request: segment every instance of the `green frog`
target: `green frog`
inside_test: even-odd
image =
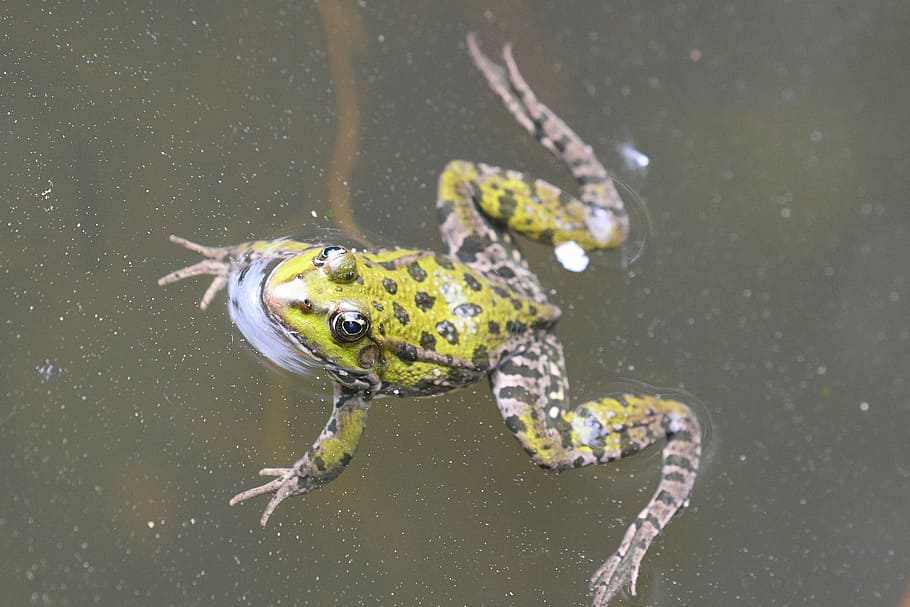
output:
[[[272,495],[260,519],[263,526],[286,498],[308,493],[332,481],[350,464],[363,435],[372,399],[382,396],[431,396],[487,379],[506,425],[536,465],[551,471],[562,471],[617,460],[664,440],[660,483],[653,497],[628,528],[618,548],[590,578],[594,606],[603,606],[625,585],[634,594],[640,564],[653,539],[690,498],[700,459],[701,433],[697,417],[683,401],[646,394],[612,394],[575,405],[570,403],[563,347],[553,330],[560,313],[518,250],[510,231],[540,242],[587,251],[621,246],[629,231],[628,214],[614,184],[590,147],[545,105],[538,100],[518,70],[509,46],[503,50],[503,66],[484,55],[471,35],[467,45],[474,63],[517,122],[568,168],[580,187],[577,197],[520,172],[467,161],[451,161],[439,178],[437,207],[445,253],[399,248],[365,251],[330,243],[308,243],[290,239],[251,242],[229,247],[205,247],[172,235],[171,240],[206,259],[161,278],[162,285],[205,274],[215,277],[199,304],[204,310],[222,288],[227,287],[230,314],[246,338],[271,361],[296,373],[325,372],[333,379],[334,402],[329,419],[315,443],[291,467],[265,468],[259,473],[273,480],[232,497],[231,505],[262,495]]]

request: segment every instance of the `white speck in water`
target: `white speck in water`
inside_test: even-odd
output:
[[[59,368],[54,365],[49,359],[45,359],[44,363],[43,363],[36,368],[42,384],[48,382],[60,373]]]
[[[640,151],[630,142],[626,142],[617,146],[617,149],[629,169],[639,171],[643,171],[647,169],[650,164],[650,157]]]
[[[566,270],[574,272],[581,272],[586,269],[590,261],[583,248],[574,241],[567,241],[556,246],[554,251],[558,261]]]
[[[314,218],[318,218],[318,215],[316,211],[315,210],[311,210],[311,216]]]
[[[560,408],[557,406],[552,406],[549,410],[548,414],[551,418],[555,419],[559,416],[560,412]]]
[[[861,412],[866,412],[869,410],[870,406],[868,402],[866,401],[861,401],[859,404],[859,408]]]
[[[154,529],[155,527],[155,522],[150,520],[151,521],[147,521],[147,527],[150,529]]]

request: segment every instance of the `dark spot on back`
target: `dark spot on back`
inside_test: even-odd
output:
[[[429,333],[424,331],[421,335],[420,340],[421,347],[426,350],[431,351],[435,351],[436,343],[436,337]]]
[[[417,261],[414,261],[407,264],[407,270],[410,275],[414,280],[418,282],[422,282],[426,279],[427,275],[426,271],[421,267]]]
[[[463,303],[455,307],[453,311],[454,311],[456,315],[462,318],[469,318],[477,315],[482,312],[482,307],[473,303]]]
[[[449,343],[453,345],[458,344],[458,333],[456,327],[451,323],[447,319],[436,324],[437,333],[445,339]]]
[[[470,273],[465,273],[463,276],[464,281],[468,287],[475,291],[480,291],[482,287],[481,283]]]
[[[418,308],[424,311],[426,311],[433,307],[436,298],[423,291],[418,291],[415,296],[415,303]]]
[[[397,291],[397,283],[393,279],[389,278],[382,278],[382,284],[386,291],[390,294],[394,295]]]
[[[395,318],[403,325],[408,325],[410,321],[409,315],[405,309],[397,302],[393,302],[393,309]]]

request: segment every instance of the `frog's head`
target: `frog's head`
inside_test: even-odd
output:
[[[341,246],[329,245],[305,250],[277,265],[267,279],[262,292],[262,300],[269,314],[285,328],[289,339],[307,356],[330,371],[339,382],[363,388],[363,381],[373,384],[382,361],[381,349],[373,332],[369,310],[362,297],[358,296],[362,280],[358,275],[357,254]]]

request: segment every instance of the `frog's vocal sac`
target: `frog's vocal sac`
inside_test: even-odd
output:
[[[223,247],[205,247],[174,236],[170,240],[204,256],[204,260],[161,278],[162,286],[201,274],[215,276],[200,305],[204,310],[226,285],[231,315],[249,341],[266,356],[292,371],[323,369],[333,378],[334,404],[328,421],[314,444],[289,468],[264,468],[259,474],[276,478],[233,497],[231,505],[257,496],[272,494],[260,521],[264,525],[283,500],[318,489],[338,476],[351,461],[362,436],[372,398],[384,395],[427,397],[487,379],[506,425],[537,465],[554,472],[614,461],[665,439],[659,485],[653,497],[628,528],[617,550],[590,578],[594,606],[603,606],[626,584],[634,595],[640,564],[653,539],[690,498],[701,455],[701,431],[696,416],[684,402],[647,394],[614,394],[570,405],[563,347],[553,331],[560,314],[513,241],[510,231],[557,247],[569,242],[586,250],[618,247],[629,231],[628,215],[610,177],[590,147],[545,105],[538,100],[518,70],[509,46],[504,47],[502,66],[484,55],[471,35],[467,45],[474,63],[519,125],[564,163],[578,184],[577,197],[523,173],[475,162],[452,161],[440,175],[436,205],[446,253],[396,248],[365,252],[327,243],[309,243],[292,240],[258,241]]]

